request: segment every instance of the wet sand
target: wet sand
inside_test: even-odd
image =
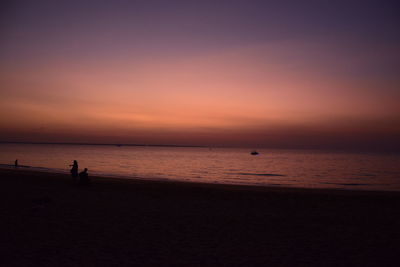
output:
[[[47,173],[17,169],[0,169],[1,258],[0,265],[5,266],[231,266],[398,266],[400,251],[400,192],[378,192],[252,187],[132,180],[92,177],[94,183],[89,187],[76,185],[69,175]]]

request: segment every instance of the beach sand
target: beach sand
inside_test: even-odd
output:
[[[118,179],[93,177],[92,186],[79,186],[67,175],[15,169],[0,169],[1,258],[0,265],[5,266],[225,266],[398,266],[400,251],[400,192],[375,192],[234,186]]]

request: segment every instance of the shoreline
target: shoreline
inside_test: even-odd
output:
[[[271,186],[265,185],[237,184],[217,183],[213,183],[190,181],[181,181],[169,179],[145,178],[142,177],[104,175],[95,174],[89,176],[94,184],[98,182],[105,184],[109,183],[124,184],[128,185],[141,183],[150,185],[155,184],[169,186],[182,186],[203,188],[225,190],[234,190],[254,192],[283,192],[304,193],[308,194],[313,193],[317,194],[368,195],[400,195],[400,191],[392,190],[377,190],[357,189],[335,188],[323,188],[315,187],[311,188],[305,187]],[[56,169],[51,169],[43,167],[24,166],[16,168],[10,164],[8,167],[0,166],[0,175],[5,172],[29,174],[43,174],[45,177],[48,174],[56,176],[60,179],[71,179],[70,175],[68,170]]]

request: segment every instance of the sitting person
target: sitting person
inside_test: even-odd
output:
[[[89,170],[86,168],[85,167],[84,171],[80,172],[79,174],[79,178],[80,184],[86,184],[86,185],[90,183],[90,182],[87,171]]]

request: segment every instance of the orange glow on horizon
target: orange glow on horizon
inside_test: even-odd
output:
[[[133,49],[124,54],[113,52],[105,53],[98,57],[70,57],[61,53],[49,57],[35,56],[1,63],[0,120],[3,130],[0,139],[15,141],[78,140],[86,143],[94,139],[100,142],[153,143],[232,144],[245,143],[252,139],[254,144],[284,143],[291,138],[298,140],[302,136],[329,136],[333,133],[354,138],[361,133],[376,135],[397,135],[400,131],[398,123],[400,117],[398,80],[388,79],[383,75],[357,75],[358,70],[364,66],[383,59],[360,49],[354,43],[347,47],[320,40],[276,40],[268,42],[257,42],[220,48],[214,47],[191,53],[176,52],[152,54],[142,54]],[[397,49],[389,44],[380,48],[387,50],[386,58],[395,57]]]

